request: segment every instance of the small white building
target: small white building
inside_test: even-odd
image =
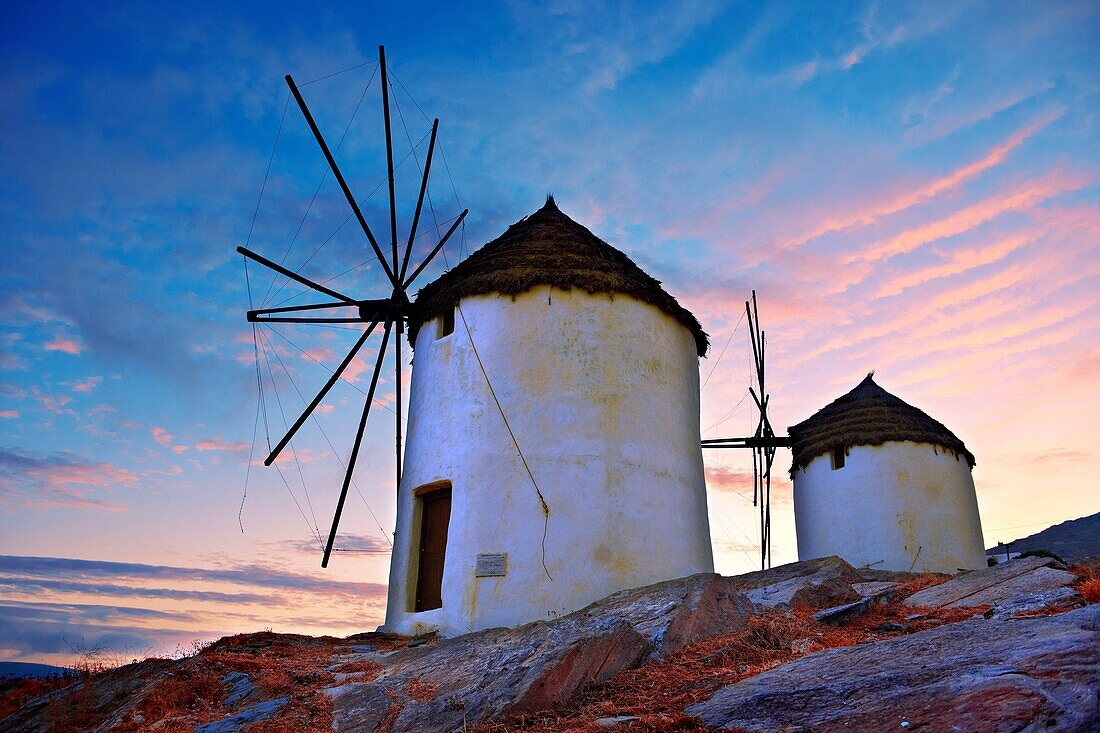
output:
[[[707,338],[696,319],[626,256],[562,213],[552,200],[420,291],[409,326],[414,352],[408,431],[384,630],[409,634],[435,631],[447,635],[556,617],[577,610],[616,591],[713,570],[700,440],[698,358],[707,350]]]
[[[792,471],[798,556],[802,560],[837,554],[855,566],[899,571],[946,572],[987,567],[974,484],[971,473],[976,460],[959,439],[942,424],[876,385],[870,373],[857,387],[802,422],[789,428],[793,453]]]

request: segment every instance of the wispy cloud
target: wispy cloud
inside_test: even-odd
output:
[[[227,568],[208,568],[153,565],[67,558],[17,556],[3,555],[0,559],[0,574],[10,577],[43,578],[98,579],[159,582],[180,581],[217,582],[279,590],[316,592],[364,600],[384,598],[388,589],[385,584],[343,581],[317,575],[308,575],[257,565],[244,565]]]
[[[846,231],[853,228],[869,226],[891,216],[928,202],[953,190],[1004,162],[1010,153],[1021,145],[1029,138],[1057,119],[1065,112],[1062,108],[1041,116],[986,152],[983,156],[961,166],[944,175],[890,198],[816,224],[807,232],[787,240],[780,245],[785,249],[793,249],[827,234]]]
[[[17,482],[53,486],[77,485],[98,487],[131,486],[137,482],[137,477],[132,471],[109,463],[89,461],[67,452],[46,453],[0,448],[0,480],[9,485]]]
[[[244,442],[234,443],[223,440],[219,437],[212,439],[206,439],[198,441],[195,447],[199,452],[216,451],[224,451],[234,453],[239,453],[248,449],[249,444]]]
[[[127,506],[92,495],[94,490],[108,490],[118,487],[131,487],[137,484],[137,476],[128,469],[104,462],[88,461],[67,452],[45,453],[0,448],[0,504],[39,509],[58,507],[113,512],[125,511]]]
[[[1027,209],[1061,194],[1082,188],[1090,182],[1090,178],[1082,174],[1062,171],[1056,171],[1007,189],[980,202],[963,208],[944,218],[917,226],[851,254],[844,261],[848,263],[860,260],[873,262],[912,251],[926,244],[971,230],[1005,213]]]
[[[937,265],[900,271],[885,279],[874,297],[885,297],[896,295],[909,288],[943,278],[961,274],[980,267],[998,262],[1033,241],[1032,236],[1027,233],[1020,233],[1004,237],[988,246],[953,250],[945,253],[945,261]]]
[[[334,547],[342,552],[359,553],[370,555],[388,556],[392,551],[392,546],[385,538],[375,535],[370,535],[338,533],[334,542]],[[310,556],[316,556],[318,552],[317,538],[312,537],[307,539],[297,540],[289,540],[281,543],[281,547]]]
[[[78,355],[85,349],[82,343],[74,339],[58,336],[42,346],[44,350],[61,352],[72,355]]]
[[[83,393],[89,393],[93,391],[99,386],[102,381],[102,376],[90,376],[85,379],[71,383],[71,388],[74,392]]]

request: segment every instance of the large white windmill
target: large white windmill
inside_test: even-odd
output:
[[[551,617],[571,612],[615,591],[713,570],[700,442],[698,358],[707,351],[707,338],[695,317],[623,254],[562,213],[553,200],[420,291],[413,303],[406,292],[463,221],[464,211],[417,268],[407,273],[429,176],[438,120],[433,126],[418,202],[403,253],[399,250],[385,55],[379,48],[388,168],[390,227],[389,253],[377,241],[296,85],[288,75],[287,82],[393,290],[385,299],[357,299],[307,278],[242,246],[239,253],[329,298],[314,304],[253,309],[247,313],[251,323],[366,324],[367,329],[264,462],[270,464],[277,458],[380,326],[383,336],[321,562],[328,565],[391,335],[396,353],[397,524],[391,566],[386,630],[408,633],[435,631],[448,634]],[[407,451],[403,451],[401,403],[401,338],[407,328],[415,352],[410,392]]]

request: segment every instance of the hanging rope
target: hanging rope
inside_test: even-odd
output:
[[[256,440],[258,436],[258,427],[260,419],[260,403],[257,401],[256,413],[254,421],[254,429],[252,438],[252,442],[246,467],[246,475],[244,483],[244,488],[238,514],[238,521],[242,534],[244,533],[243,520],[243,510],[247,496],[250,474],[255,452]]]
[[[280,265],[284,265],[287,258],[303,227],[324,183],[328,176],[330,171],[327,165],[300,221],[292,238],[279,262]],[[334,154],[339,153],[350,129],[365,98],[367,92],[372,84],[374,77],[374,72],[364,87],[359,100],[353,112],[348,121],[337,145]],[[279,294],[289,281],[285,280],[280,286],[276,292],[268,297],[274,284],[276,278],[273,277],[264,300],[265,303]],[[303,263],[295,272],[300,272],[306,263]],[[323,247],[329,240],[320,246]],[[312,259],[312,254],[309,259]]]
[[[322,550],[324,546],[315,517],[312,525],[301,505],[286,479],[277,461],[271,465],[274,465],[279,476],[299,511],[308,528],[316,537]],[[267,352],[270,347],[270,343],[266,342],[268,348],[264,348],[264,356],[267,368],[268,377],[273,391],[275,394],[281,410],[281,400],[278,395],[277,387],[274,378]],[[297,463],[297,458],[291,445],[291,450]],[[261,331],[260,337],[263,339],[263,335]],[[308,490],[307,492],[307,502],[308,500]]]
[[[700,392],[704,388],[717,368],[729,345],[744,319],[746,314],[743,312],[721,351],[718,358],[712,366],[706,378],[700,388]]]
[[[320,531],[303,472],[293,441],[290,441],[288,445],[299,474],[306,501],[313,519],[314,529],[320,540]],[[265,351],[265,358],[268,349],[273,353],[296,392],[300,393],[290,374],[277,350],[272,347],[269,339],[263,336],[267,347]],[[279,394],[275,391],[277,405],[284,424],[284,430],[289,431],[289,427]],[[268,365],[270,370],[270,362],[268,358]],[[272,376],[273,385],[274,380]]]
[[[317,418],[315,413],[311,413],[310,417],[323,436],[333,455],[346,473],[346,464],[340,456]],[[361,492],[356,482],[352,478],[352,484],[381,532],[383,537],[392,547],[392,543],[380,523],[369,504]],[[296,384],[291,376],[289,371],[277,351],[273,351],[277,360],[298,396],[307,405],[308,401]],[[299,347],[274,329],[268,324],[269,330],[279,335],[301,351]],[[327,366],[313,358],[318,364],[332,372]],[[389,409],[387,406],[375,400],[374,403]],[[302,354],[314,358],[303,350]]]
[[[518,442],[486,371],[461,308],[456,304],[456,310],[459,314],[470,343],[481,373],[487,384],[494,401],[524,467],[537,494],[544,517],[544,527],[542,537],[542,555],[541,562],[545,573],[550,580],[554,580],[546,564],[546,549],[545,545],[548,528],[549,508]]]
[[[299,87],[307,86],[342,74],[371,64],[379,65],[377,61],[368,61],[351,66],[340,71],[334,72],[312,80],[299,85]]]
[[[258,200],[255,208],[245,246],[247,247],[250,241],[253,232],[264,193],[272,165],[273,160],[281,134],[290,99],[290,94],[288,93],[280,120],[275,140],[273,144]]]

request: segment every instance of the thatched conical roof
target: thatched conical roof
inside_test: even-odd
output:
[[[878,445],[894,441],[908,441],[938,446],[955,455],[964,457],[972,468],[975,464],[975,458],[960,439],[941,423],[920,410],[888,392],[874,382],[872,372],[855,388],[831,403],[806,420],[789,428],[793,454],[792,472],[807,465],[816,457],[840,449],[846,452],[850,447],[862,445]]]
[[[564,290],[578,289],[589,293],[624,294],[659,308],[677,320],[693,333],[699,356],[705,355],[709,344],[707,335],[696,318],[661,287],[660,282],[644,272],[627,256],[560,211],[552,196],[541,209],[511,225],[503,235],[485,245],[439,278],[423,287],[416,296],[414,313],[409,320],[409,339],[414,342],[420,326],[453,307],[463,298],[487,294],[500,294],[514,297],[538,286],[547,285]]]

